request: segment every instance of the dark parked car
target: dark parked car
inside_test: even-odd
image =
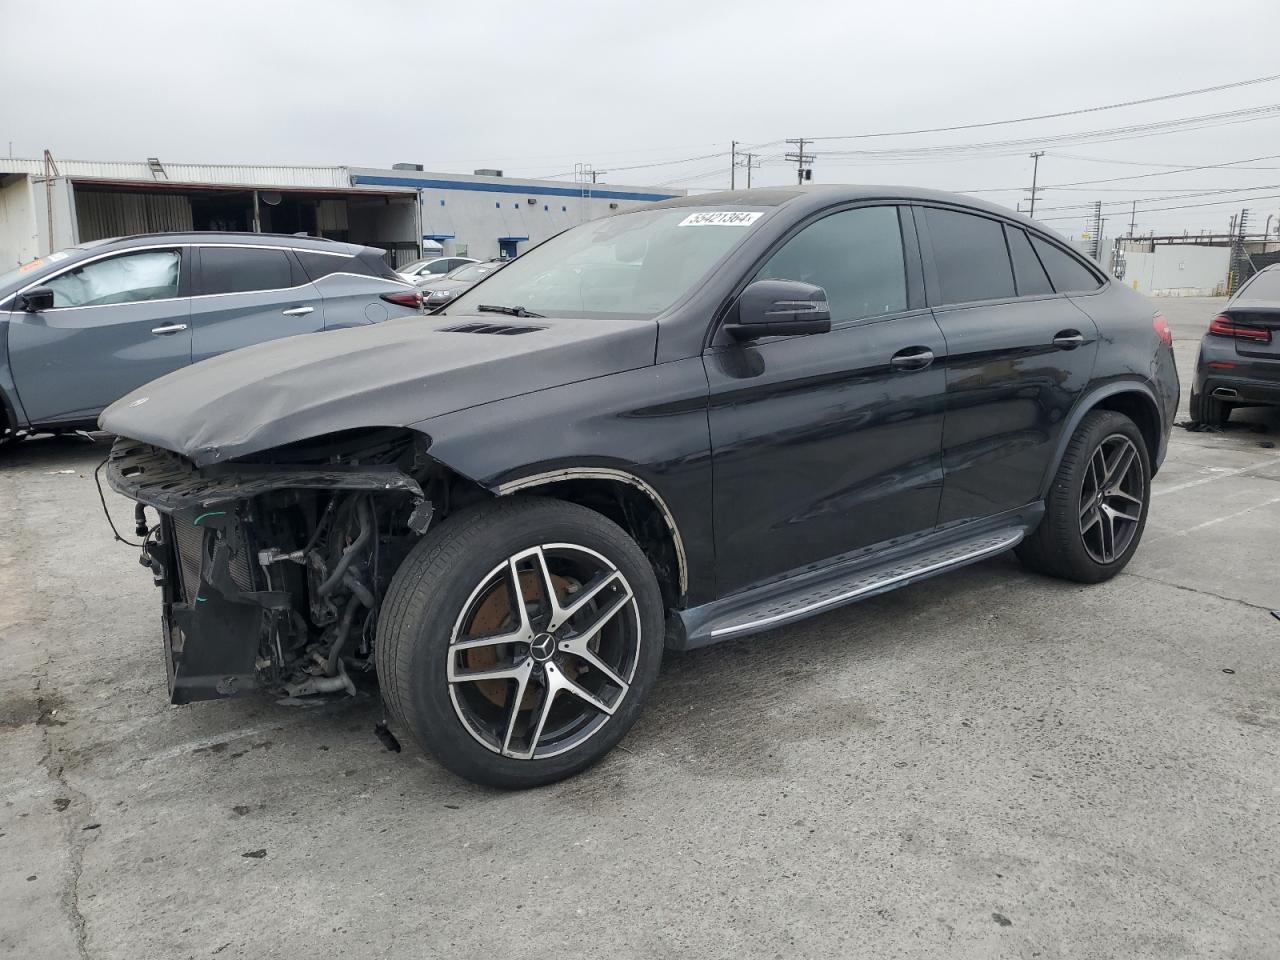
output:
[[[1250,406],[1280,406],[1280,263],[1259,271],[1234,294],[1220,314],[1213,318],[1200,346],[1190,398],[1190,414],[1192,423],[1223,427],[1234,408]]]
[[[196,361],[247,345],[313,331],[363,325],[386,318],[421,313],[421,301],[414,288],[393,272],[374,248],[301,237],[221,233],[150,234],[91,242],[68,249],[0,275],[0,441],[37,430],[66,430],[93,425],[103,408],[140,385]]]
[[[443,306],[491,274],[506,265],[506,260],[476,261],[462,265],[442,277],[418,282],[417,285],[427,309]]]
[[[1112,281],[1043,228],[1004,209],[960,196],[908,188],[757,189],[672,200],[572,228],[526,253],[431,317],[244,350],[153,382],[106,411],[101,424],[119,435],[107,469],[112,487],[138,502],[146,562],[161,588],[171,694],[179,702],[266,688],[300,694],[346,688],[353,673],[376,670],[391,724],[466,778],[514,788],[548,782],[580,770],[614,746],[637,717],[667,647],[685,650],[778,627],[1014,548],[1031,569],[1090,584],[1116,575],[1137,549],[1179,395],[1169,328],[1146,299]]]

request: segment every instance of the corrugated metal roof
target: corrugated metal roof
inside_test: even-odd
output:
[[[148,162],[56,160],[61,177],[202,184],[228,184],[255,187],[304,187],[351,188],[351,181],[347,168],[340,166],[283,166],[269,165],[162,163],[166,176],[153,175]],[[0,172],[44,176],[43,160],[19,158],[0,158]]]

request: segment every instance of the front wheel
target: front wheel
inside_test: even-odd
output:
[[[383,697],[392,715],[420,745],[458,775],[493,787],[522,788],[553,782],[582,770],[608,752],[633,724],[658,672],[664,640],[664,609],[655,574],[638,545],[614,522],[580,505],[532,497],[485,505],[450,518],[416,545],[392,579],[378,627],[376,661]]]
[[[1070,440],[1046,500],[1046,513],[1039,527],[1019,545],[1015,552],[1026,567],[1046,574],[1080,582],[1095,583],[1110,579],[1122,570],[1136,550],[1146,522],[1150,498],[1151,469],[1144,438],[1134,422],[1116,411],[1096,410],[1087,414]]]

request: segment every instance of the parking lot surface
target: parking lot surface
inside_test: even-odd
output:
[[[1009,555],[763,636],[669,658],[645,714],[619,749],[581,777],[530,793],[499,793],[462,782],[411,749],[389,754],[372,734],[381,713],[375,692],[312,707],[281,706],[268,697],[169,707],[160,648],[159,597],[132,549],[111,541],[92,476],[106,444],[76,437],[34,440],[0,453],[0,797],[0,953],[24,958],[567,957],[1277,957],[1280,946],[1280,624],[1268,612],[1280,606],[1280,416],[1248,410],[1223,433],[1174,432],[1142,545],[1129,569],[1108,584],[1086,588],[1025,573]],[[1162,300],[1175,331],[1184,416],[1196,344],[1220,300]],[[118,528],[132,532],[130,504],[106,492]]]

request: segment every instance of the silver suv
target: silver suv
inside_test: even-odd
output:
[[[97,241],[64,250],[0,275],[0,441],[35,430],[66,430],[92,425],[103,408],[144,383],[205,358],[251,344],[310,332],[362,325],[422,312],[422,296],[385,263],[378,249],[315,238],[227,233],[150,234]]]

